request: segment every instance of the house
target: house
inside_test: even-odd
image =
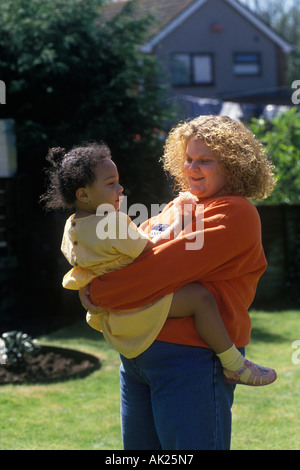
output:
[[[140,17],[150,12],[155,18],[154,25],[150,31],[148,41],[140,47],[146,54],[155,54],[163,67],[164,75],[163,80],[171,85],[172,91],[175,95],[233,101],[286,104],[286,57],[291,51],[293,47],[247,8],[236,0],[136,0],[135,16]],[[112,2],[106,6],[105,17],[107,20],[120,12],[127,2]]]

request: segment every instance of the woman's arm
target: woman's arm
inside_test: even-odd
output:
[[[90,287],[91,302],[104,308],[126,309],[140,306],[153,301],[179,288],[183,285],[196,280],[208,282],[233,278],[248,272],[259,269],[263,272],[266,266],[265,260],[261,245],[260,219],[254,206],[242,198],[234,197],[217,199],[204,210],[204,246],[198,250],[186,250],[186,244],[189,240],[185,237],[167,242],[149,251],[138,258],[135,262],[123,269],[115,271],[92,281]]]

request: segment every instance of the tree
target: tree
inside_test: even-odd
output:
[[[139,198],[140,203],[161,194],[163,173],[157,162],[162,150],[162,145],[158,131],[168,117],[168,111],[161,88],[158,83],[158,65],[153,57],[143,55],[138,47],[143,41],[150,21],[149,17],[139,20],[133,19],[131,13],[134,2],[130,2],[122,13],[108,23],[101,21],[103,0],[20,0],[0,0],[0,77],[7,85],[7,105],[1,108],[2,117],[13,117],[16,123],[20,172],[29,172],[40,179],[40,174],[48,148],[59,145],[67,148],[90,140],[103,141],[111,147],[114,160],[118,164],[122,180],[133,198]]]
[[[300,204],[300,160],[299,156],[300,140],[300,115],[297,108],[295,107],[279,115],[270,121],[261,118],[252,120],[250,127],[256,136],[266,147],[267,152],[274,163],[277,182],[274,192],[265,202],[269,204]]]

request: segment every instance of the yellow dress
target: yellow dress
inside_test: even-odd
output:
[[[121,212],[113,212],[105,216],[93,215],[86,217],[74,219],[74,215],[70,216],[66,222],[62,242],[61,249],[66,258],[73,267],[63,278],[63,286],[68,289],[78,290],[88,284],[93,278],[123,267],[134,261],[142,252],[149,239],[131,220],[127,215]],[[164,324],[170,309],[173,293],[159,300],[140,308],[123,311],[121,316],[117,310],[102,310],[101,313],[95,315],[87,312],[86,318],[89,325],[93,328],[102,332],[106,340],[120,353],[128,358],[136,357],[148,348],[156,338]],[[129,285],[128,289],[134,289],[134,285]]]

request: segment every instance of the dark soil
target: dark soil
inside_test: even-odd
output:
[[[4,365],[0,365],[0,385],[7,384],[38,383],[46,383],[66,380],[72,378],[77,378],[84,377],[101,367],[99,359],[91,355],[77,351],[68,349],[46,346],[42,346],[40,350],[36,356],[28,356],[24,358],[24,364],[16,368],[8,367]]]

